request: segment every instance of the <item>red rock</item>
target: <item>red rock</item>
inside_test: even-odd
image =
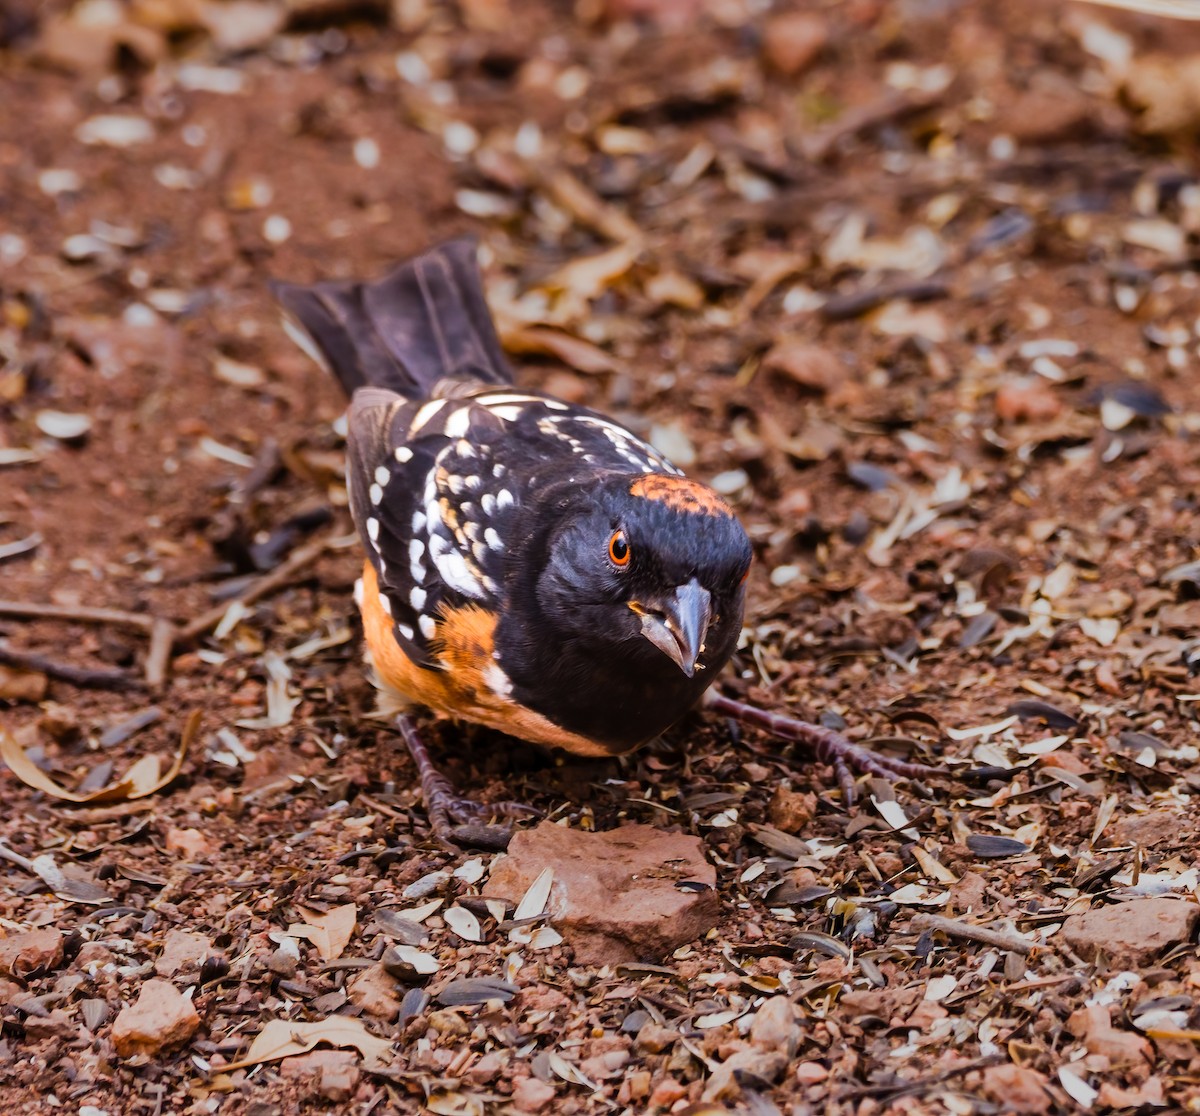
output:
[[[1021,144],[1032,145],[1055,143],[1070,139],[1079,139],[1081,130],[1086,129],[1090,120],[1091,112],[1089,100],[1074,86],[1064,82],[1060,87],[1029,90],[1010,98],[1004,98],[997,125],[998,130],[1008,133]]]
[[[827,348],[798,339],[785,338],[774,345],[763,358],[763,370],[776,373],[801,386],[823,394],[847,379],[847,370],[840,359]]]
[[[1158,1076],[1151,1076],[1139,1087],[1123,1088],[1109,1081],[1102,1082],[1099,1088],[1098,1102],[1101,1107],[1115,1109],[1140,1109],[1148,1107],[1161,1107],[1166,1104],[1162,1081]]]
[[[650,1109],[668,1109],[678,1101],[687,1096],[687,1087],[671,1077],[666,1077],[655,1086],[650,1097]]]
[[[357,1064],[359,1055],[352,1051],[320,1048],[304,1054],[282,1059],[279,1069],[282,1077],[293,1079],[316,1078],[316,1092],[330,1102],[343,1102],[349,1100],[357,1087],[360,1077],[360,1071]]]
[[[828,42],[829,33],[826,21],[819,15],[803,12],[785,12],[768,20],[764,28],[763,39],[763,53],[768,64],[784,76],[791,77],[799,75],[815,61]]]
[[[767,805],[768,821],[775,827],[787,833],[796,834],[800,832],[812,821],[817,809],[817,798],[815,794],[794,791],[781,785],[775,789]]]
[[[210,939],[201,933],[178,930],[171,930],[165,936],[161,954],[154,964],[155,972],[162,977],[170,977],[185,969],[198,968],[214,952]]]
[[[45,1016],[29,1016],[23,1021],[27,1038],[33,1041],[42,1038],[74,1038],[80,1030],[79,1022],[65,1009],[54,1009]]]
[[[1089,960],[1102,956],[1113,963],[1128,966],[1147,962],[1169,946],[1189,940],[1194,934],[1200,910],[1194,902],[1166,897],[1132,900],[1071,915],[1064,924],[1063,933],[1066,943],[1082,957]]]
[[[704,858],[702,843],[695,837],[667,832],[645,825],[630,825],[605,833],[590,833],[543,822],[535,828],[516,833],[506,855],[495,863],[483,894],[517,903],[545,867],[553,869],[554,877],[548,905],[553,923],[573,948],[578,963],[599,965],[635,961],[658,961],[683,944],[694,940],[715,926],[720,912],[715,869]],[[675,885],[684,879],[704,885],[702,890],[683,889]]]
[[[1049,385],[1042,379],[1033,377],[1008,381],[998,389],[995,399],[996,414],[1003,422],[1047,422],[1059,416],[1064,408],[1062,401]]]
[[[781,995],[771,997],[756,1012],[750,1027],[749,1037],[752,1044],[761,1050],[782,1052],[790,1059],[799,1047],[802,1036],[802,1030],[796,1019],[795,1009],[787,997]]]
[[[810,1061],[798,1063],[795,1068],[795,1077],[799,1085],[806,1086],[818,1083],[825,1080],[829,1075],[828,1069],[819,1063]]]
[[[397,1018],[400,1008],[400,1001],[396,994],[396,980],[377,964],[365,970],[348,982],[347,993],[351,1002],[368,1014],[389,1021]]]
[[[190,862],[197,862],[211,855],[213,850],[208,840],[199,830],[192,828],[183,829],[171,828],[166,832],[165,845],[167,851],[178,854]]]
[[[556,1100],[556,1091],[553,1086],[534,1077],[524,1077],[514,1086],[512,1096],[514,1109],[519,1112],[537,1113]]]
[[[1034,1070],[1011,1064],[1004,1064],[988,1067],[982,1071],[983,1082],[982,1091],[985,1097],[998,1103],[1004,1111],[1020,1116],[1037,1116],[1048,1111],[1051,1106],[1051,1097],[1047,1091],[1045,1078]]]
[[[152,979],[143,984],[136,1002],[123,1008],[114,1021],[111,1035],[114,1046],[119,1054],[126,1057],[141,1053],[155,1055],[163,1051],[180,1046],[189,1041],[199,1028],[200,1019],[191,1001],[167,981]]]
[[[1114,1028],[1111,1022],[1111,1011],[1109,1006],[1094,1004],[1074,1011],[1068,1021],[1068,1029],[1083,1040],[1085,1046],[1090,1054],[1103,1055],[1113,1067],[1135,1066],[1143,1063],[1148,1065],[1154,1061],[1154,1049],[1147,1039],[1134,1033]]]
[[[63,957],[63,935],[58,929],[44,928],[16,934],[0,941],[0,974],[22,977],[56,968],[61,964]]]

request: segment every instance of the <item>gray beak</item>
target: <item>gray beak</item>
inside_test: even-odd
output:
[[[632,602],[629,606],[640,616],[642,635],[677,664],[687,677],[693,677],[698,667],[698,660],[704,649],[704,640],[711,618],[711,594],[694,579],[677,588],[673,597],[664,600],[644,603]]]

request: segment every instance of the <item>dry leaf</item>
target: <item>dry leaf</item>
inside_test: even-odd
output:
[[[339,1047],[353,1047],[359,1051],[368,1066],[374,1067],[380,1064],[384,1055],[391,1049],[391,1043],[372,1035],[359,1020],[340,1016],[333,1016],[325,1019],[306,1023],[275,1019],[269,1021],[256,1037],[244,1058],[221,1068],[224,1072],[304,1053],[323,1043]]]
[[[307,923],[290,925],[287,932],[292,937],[305,938],[313,944],[324,961],[334,960],[343,953],[351,938],[356,924],[358,911],[355,904],[349,903],[332,909],[322,914],[302,909]]]
[[[608,353],[589,342],[556,329],[544,326],[522,326],[514,323],[505,328],[501,326],[500,335],[504,347],[508,352],[552,356],[578,371],[588,373],[619,372],[623,366]]]
[[[473,942],[481,942],[483,938],[481,928],[478,920],[472,912],[463,907],[454,906],[447,909],[442,916],[445,922],[455,934],[466,941]]]
[[[165,774],[161,773],[161,758],[156,755],[144,756],[132,765],[121,780],[98,790],[84,794],[77,793],[64,788],[34,764],[28,757],[24,749],[12,735],[0,728],[0,755],[14,775],[23,782],[60,800],[80,804],[100,804],[138,799],[151,795],[172,782],[181,769],[188,750],[198,730],[201,717],[200,710],[195,710],[190,715],[183,731],[175,758]]]
[[[547,867],[539,875],[530,886],[520,901],[513,916],[513,920],[517,922],[540,916],[545,912],[553,881],[554,873],[553,868]]]

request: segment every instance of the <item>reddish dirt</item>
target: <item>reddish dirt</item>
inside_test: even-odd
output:
[[[1197,536],[1200,183],[1187,92],[1196,28],[1071,5],[861,1],[804,7],[824,44],[796,75],[779,73],[789,26],[737,1],[397,4],[293,3],[275,33],[241,53],[223,52],[182,2],[112,6],[144,43],[85,63],[46,44],[63,5],[15,5],[0,24],[0,598],[125,611],[189,623],[316,538],[334,543],[224,629],[179,646],[157,691],[90,689],[0,671],[0,728],[63,785],[96,787],[146,753],[173,754],[191,712],[203,715],[199,735],[171,788],[135,801],[73,807],[1,770],[0,944],[32,930],[61,930],[61,953],[0,978],[0,1108],[11,1112],[274,1113],[343,1104],[355,1112],[631,1111],[1064,1112],[1095,1090],[1093,1112],[1197,1104],[1200,965],[1188,930],[1124,978],[1102,952],[1083,962],[1058,930],[1070,915],[1158,891],[1195,904]],[[715,933],[650,967],[576,967],[568,944],[517,948],[481,902],[475,873],[418,880],[474,861],[433,842],[403,745],[371,712],[350,591],[361,560],[347,536],[337,387],[285,339],[266,282],[372,275],[435,240],[468,229],[482,236],[491,297],[527,382],[612,412],[727,493],[757,544],[745,641],[723,684],[732,694],[818,718],[880,748],[1012,770],[972,785],[952,778],[921,792],[864,782],[865,804],[847,812],[828,771],[758,735],[698,716],[620,763],[565,761],[451,723],[426,728],[455,783],[482,799],[519,798],[584,829],[635,821],[699,834],[717,870],[722,916]],[[166,976],[191,994],[201,1025],[185,1045],[156,1055],[117,1055],[112,1020],[144,987],[172,929],[202,934],[211,959]],[[418,908],[425,888],[478,914],[484,941],[462,940],[434,913],[425,923],[440,970],[394,1020],[390,976],[373,1005],[347,987],[397,938],[377,912]],[[309,1021],[356,1016],[393,1045],[381,1070],[337,1059],[229,1070],[269,1020]],[[0,615],[4,645],[78,667],[144,671],[148,639],[135,627]],[[287,928],[352,903],[358,921],[342,955],[328,960]],[[154,138],[123,150],[80,142],[79,125],[112,112],[151,121]],[[506,976],[513,998],[447,1008],[435,998],[451,979]],[[294,707],[280,727],[254,729],[281,661]],[[42,853],[100,891],[89,900],[29,869]],[[989,927],[990,944],[920,928],[922,912]],[[90,417],[82,442],[46,437],[48,410]],[[237,94],[196,91],[182,61],[218,67],[199,76],[245,83]],[[162,716],[117,744],[101,735],[153,704]],[[897,796],[911,828],[869,805]]]

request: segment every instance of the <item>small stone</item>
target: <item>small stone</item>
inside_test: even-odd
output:
[[[999,388],[995,400],[996,415],[1004,422],[1046,422],[1058,417],[1063,412],[1063,403],[1050,385],[1040,378],[1027,378],[1010,381]]]
[[[762,1050],[784,1052],[789,1059],[793,1057],[800,1044],[802,1033],[792,1004],[786,996],[772,996],[757,1011],[751,1024],[749,1035],[752,1044]]]
[[[1051,1106],[1051,1097],[1047,1091],[1045,1077],[1032,1069],[1011,1064],[986,1067],[983,1071],[983,1084],[982,1091],[985,1097],[999,1104],[1004,1111],[1023,1116],[1037,1116],[1048,1111]]]
[[[316,1092],[326,1100],[333,1102],[343,1102],[350,1099],[359,1083],[360,1071],[357,1064],[359,1056],[354,1051],[326,1049],[322,1048],[283,1059],[280,1064],[280,1075],[287,1079],[316,1078]]]
[[[696,940],[717,924],[720,908],[714,867],[705,860],[702,843],[694,836],[666,832],[647,825],[629,825],[604,833],[589,833],[542,821],[536,828],[515,833],[507,854],[495,862],[483,894],[517,903],[545,868],[554,870],[549,905],[552,923],[574,949],[577,963],[588,965],[614,964],[631,961],[659,961],[683,944]],[[684,880],[696,887],[678,887]]]
[[[680,1033],[676,1030],[664,1027],[651,1021],[643,1024],[636,1037],[636,1047],[640,1053],[660,1054],[680,1038]]]
[[[763,41],[763,51],[768,64],[785,77],[795,77],[811,66],[828,42],[829,33],[826,21],[819,15],[802,12],[785,12],[768,20],[764,28]]]
[[[154,1055],[182,1045],[189,1041],[199,1028],[200,1019],[191,1000],[166,981],[151,978],[143,984],[136,1002],[123,1008],[114,1021],[111,1034],[114,1047],[120,1055],[127,1057],[142,1053]]]
[[[1166,897],[1131,900],[1070,916],[1065,923],[1063,932],[1066,943],[1085,960],[1092,960],[1102,955],[1112,963],[1124,967],[1135,966],[1151,960],[1165,948],[1192,939],[1200,912],[1194,903]]]
[[[1071,1033],[1081,1038],[1089,1053],[1104,1056],[1112,1067],[1149,1066],[1154,1062],[1154,1049],[1147,1039],[1135,1033],[1114,1028],[1111,1019],[1111,1010],[1107,1005],[1093,1004],[1076,1010],[1069,1018],[1067,1025]]]
[[[213,850],[208,840],[199,830],[192,828],[172,828],[167,829],[165,840],[166,851],[180,855],[188,862],[197,862],[211,855]]]
[[[282,946],[272,952],[267,961],[267,967],[270,972],[284,979],[290,979],[294,977],[298,969],[299,957],[293,949]]]
[[[1050,144],[1069,139],[1077,141],[1089,122],[1091,112],[1088,98],[1073,85],[1064,82],[1060,87],[1030,90],[1002,99],[1002,110],[996,123],[997,129],[1024,145]]]
[[[396,980],[377,964],[360,973],[347,984],[347,993],[351,1002],[368,1014],[384,1020],[391,1021],[398,1017],[401,1002],[396,995]]]
[[[666,1077],[655,1086],[650,1096],[649,1109],[654,1110],[668,1110],[677,1102],[687,1096],[688,1089],[682,1083],[671,1077]]]
[[[178,930],[170,930],[165,936],[161,954],[154,964],[155,971],[159,976],[170,977],[186,969],[198,969],[213,952],[212,943],[206,936],[200,933]]]
[[[0,941],[0,974],[11,975],[22,978],[57,968],[63,960],[63,935],[58,929],[44,928],[16,934]]]
[[[35,1041],[41,1038],[73,1038],[79,1031],[79,1025],[65,1009],[54,1009],[45,1016],[29,1016],[23,1021],[27,1038]]]
[[[514,1086],[512,1095],[513,1107],[520,1112],[536,1113],[544,1109],[555,1100],[557,1093],[553,1086],[534,1077],[525,1077]]]
[[[765,1090],[780,1080],[788,1066],[788,1057],[780,1051],[769,1051],[750,1049],[736,1051],[714,1070],[705,1088],[704,1099],[709,1101],[736,1100],[741,1096],[743,1086]]]
[[[12,668],[0,664],[0,700],[12,702],[22,702],[34,704],[43,701],[48,689],[48,679],[46,675],[38,672]]]
[[[829,1074],[829,1070],[818,1062],[807,1061],[798,1063],[795,1068],[794,1075],[798,1084],[802,1086],[813,1085],[825,1080]]]
[[[787,833],[796,834],[802,831],[812,820],[816,813],[817,805],[817,798],[815,794],[795,791],[781,785],[776,788],[767,806],[768,819],[773,826]]]
[[[485,1085],[492,1083],[503,1071],[508,1062],[505,1056],[498,1051],[489,1051],[481,1056],[477,1061],[466,1070],[464,1076],[474,1084]]]
[[[829,349],[803,340],[785,338],[776,343],[763,358],[763,371],[776,373],[796,384],[815,392],[826,393],[847,378],[847,370],[840,359]]]

